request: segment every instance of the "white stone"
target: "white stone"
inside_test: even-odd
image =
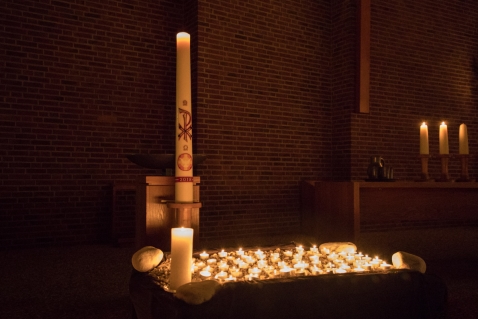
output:
[[[221,286],[217,281],[213,280],[207,280],[199,282],[192,282],[179,286],[176,291],[175,297],[184,301],[189,304],[198,305],[211,299]]]
[[[409,269],[418,271],[422,273],[425,273],[426,269],[426,264],[424,260],[420,257],[406,252],[400,251],[393,254],[392,259],[393,266],[398,269]]]
[[[156,248],[152,246],[145,246],[133,254],[132,259],[132,264],[135,269],[140,272],[146,272],[151,270],[158,265],[159,265],[163,258],[164,254],[161,250]]]
[[[350,242],[327,242],[329,243],[324,243],[319,246],[319,249],[321,253],[325,253],[326,250],[329,250],[330,253],[334,252],[337,253],[344,252],[348,253],[352,253],[356,252],[357,248],[356,245]]]

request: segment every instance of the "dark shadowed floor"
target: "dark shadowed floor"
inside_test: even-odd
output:
[[[132,307],[128,295],[128,282],[131,269],[131,257],[135,250],[132,246],[114,247],[108,245],[89,245],[81,246],[0,251],[0,318],[84,318],[131,318]],[[391,254],[399,250],[405,251],[419,255],[427,261],[427,272],[434,273],[443,279],[447,285],[449,293],[447,312],[443,318],[456,319],[478,318],[478,228],[458,228],[388,232],[364,233],[356,244],[358,249],[371,254],[377,254],[391,262]],[[316,244],[313,238],[297,235],[235,240],[225,242],[216,242],[202,243],[202,247],[213,248],[264,245],[288,243],[292,240],[305,245]]]

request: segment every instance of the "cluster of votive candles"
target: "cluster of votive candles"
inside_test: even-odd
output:
[[[439,153],[443,155],[449,154],[448,131],[447,125],[443,121],[440,126],[439,135]],[[467,126],[465,124],[461,124],[459,128],[459,154],[465,155],[469,154]],[[427,125],[424,121],[420,128],[420,154],[424,155],[428,155],[429,153],[428,129]]]
[[[326,274],[340,274],[353,272],[358,273],[370,271],[382,271],[392,269],[392,265],[377,257],[372,258],[359,252],[331,252],[326,249],[321,252],[315,245],[306,251],[301,245],[289,250],[277,248],[272,250],[244,250],[240,248],[236,251],[227,252],[223,250],[212,255],[205,252],[199,254],[199,258],[193,258],[191,270],[193,281],[216,280],[223,282],[243,280],[266,279],[296,276],[302,276]]]

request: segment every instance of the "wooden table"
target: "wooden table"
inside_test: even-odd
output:
[[[411,228],[478,224],[478,183],[472,182],[415,182],[411,181],[377,182],[354,181],[342,182],[305,180],[301,182],[301,218],[302,230],[305,234],[329,241],[357,241],[361,231],[368,230],[382,230],[396,228]]]

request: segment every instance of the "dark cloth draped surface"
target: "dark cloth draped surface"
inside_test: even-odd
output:
[[[408,270],[390,270],[389,272],[333,274],[234,282],[224,284],[211,300],[199,305],[190,305],[174,297],[172,293],[165,291],[154,282],[153,278],[146,273],[141,273],[133,270],[130,280],[130,296],[133,303],[137,319],[181,319],[185,318],[196,319],[224,319],[267,318],[282,319],[299,318],[303,319],[314,318],[339,319],[348,318],[387,319],[400,318],[437,318],[442,313],[446,300],[446,287],[443,281],[434,275]]]

